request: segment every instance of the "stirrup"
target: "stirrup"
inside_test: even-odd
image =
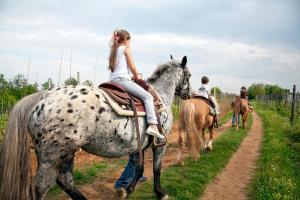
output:
[[[153,147],[155,148],[159,147],[164,146],[167,144],[167,139],[165,136],[165,139],[161,142],[157,143],[156,141],[157,139],[155,136],[153,139]]]
[[[153,135],[151,136],[156,137],[160,139],[166,139],[166,137],[162,134],[153,130],[151,127],[148,127],[145,132],[149,135]]]
[[[215,128],[219,128],[219,125],[217,121],[213,122],[214,129]]]

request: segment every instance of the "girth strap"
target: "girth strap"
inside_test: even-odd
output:
[[[139,155],[139,165],[143,165],[143,156],[141,143],[141,139],[140,135],[139,126],[138,120],[137,111],[134,100],[133,99],[131,95],[128,95],[131,97],[130,102],[131,102],[134,114],[135,125],[137,136],[138,147]]]

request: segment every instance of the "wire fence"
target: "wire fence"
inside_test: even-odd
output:
[[[286,94],[273,94],[261,96],[256,96],[256,101],[262,105],[272,109],[276,111],[285,116],[289,117],[291,124],[293,124],[298,121],[300,121],[300,92],[296,93],[296,89],[295,86],[292,93],[287,92]]]

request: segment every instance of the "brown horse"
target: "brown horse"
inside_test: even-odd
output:
[[[249,107],[248,100],[245,98],[237,97],[236,100],[233,105],[233,112],[234,112],[236,117],[235,118],[235,122],[236,130],[239,130],[238,115],[241,114],[242,118],[242,122],[243,122],[242,126],[245,130],[246,126],[246,122],[248,117],[248,113],[251,111]]]
[[[186,133],[186,144],[194,160],[197,160],[200,156],[200,149],[204,140],[204,147],[207,151],[212,150],[212,144],[214,137],[213,121],[213,117],[210,113],[210,109],[207,103],[200,99],[193,98],[183,101],[180,109],[179,132],[179,139],[178,144],[179,146],[177,160],[178,163],[183,165],[182,157],[183,139],[183,133]],[[208,142],[206,142],[205,135],[205,128],[209,128],[210,138]],[[202,140],[197,133],[202,133]]]

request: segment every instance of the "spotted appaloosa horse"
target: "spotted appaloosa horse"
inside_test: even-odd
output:
[[[73,199],[86,199],[77,189],[74,185],[72,173],[75,152],[80,148],[94,155],[112,158],[124,156],[138,151],[137,136],[135,131],[133,118],[118,116],[112,109],[99,89],[80,85],[75,87],[65,87],[33,94],[24,98],[15,105],[10,115],[5,137],[1,160],[3,164],[0,177],[2,181],[0,199],[10,200],[31,199],[43,199],[49,189],[55,182]],[[173,60],[158,67],[148,81],[159,94],[167,109],[159,115],[164,132],[168,134],[172,126],[172,118],[171,107],[174,94],[184,97],[188,97],[190,90],[189,79],[191,75],[186,66],[187,60],[185,56],[181,61]],[[166,147],[153,148],[154,191],[161,200],[169,198],[160,185],[160,179],[161,161]],[[29,136],[31,136],[38,161],[38,169],[36,175],[32,178],[31,173]],[[138,117],[143,147],[147,145],[149,138],[144,132],[147,125],[144,117]],[[132,193],[136,184],[143,172],[145,166],[137,164],[136,176],[125,192]]]

